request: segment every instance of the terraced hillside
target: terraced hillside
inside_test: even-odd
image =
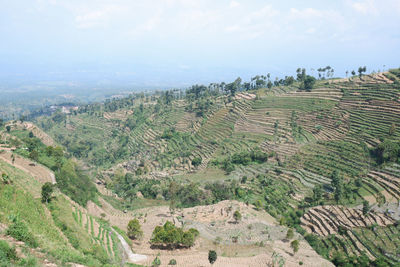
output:
[[[11,165],[0,159],[0,167],[2,178],[0,189],[0,227],[0,241],[8,243],[10,247],[17,246],[17,254],[21,259],[11,258],[10,266],[53,266],[77,263],[93,266],[116,266],[120,259],[120,253],[115,236],[108,230],[107,226],[102,226],[96,222],[90,223],[91,229],[85,222],[82,213],[77,214],[73,212],[72,202],[58,191],[49,205],[43,205],[35,192],[40,192],[42,181],[36,177],[30,175],[29,170],[24,171],[18,161]],[[85,217],[93,221],[93,217]]]
[[[375,260],[392,266],[399,261],[399,252],[394,250],[399,238],[386,233],[398,234],[397,229],[400,174],[399,150],[400,130],[400,69],[389,72],[356,76],[344,79],[317,80],[311,91],[300,90],[301,79],[289,85],[276,84],[270,88],[262,88],[234,93],[216,90],[214,86],[193,86],[184,93],[173,91],[151,95],[137,95],[82,107],[74,114],[57,113],[50,117],[37,118],[36,123],[58,143],[66,147],[69,154],[82,160],[108,191],[117,194],[116,198],[109,195],[103,197],[116,207],[127,209],[138,207],[137,202],[149,205],[169,203],[181,207],[210,204],[227,199],[234,199],[252,204],[258,209],[264,209],[276,218],[281,224],[296,228],[319,253],[337,264],[343,255],[355,261],[364,261],[364,253],[372,265]],[[371,235],[373,227],[384,236]],[[388,246],[388,251],[383,249],[379,242]]]

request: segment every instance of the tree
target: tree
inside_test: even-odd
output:
[[[42,197],[42,202],[45,203],[49,203],[51,199],[51,196],[53,192],[53,186],[50,182],[46,182],[42,187],[41,195]]]
[[[389,130],[389,135],[392,136],[395,134],[396,128],[396,126],[393,122]]]
[[[168,220],[163,226],[156,226],[152,234],[152,239],[151,237],[150,242],[153,246],[157,246],[171,248],[177,248],[182,247],[187,248],[193,246],[195,241],[196,237],[198,237],[199,233],[196,229],[192,228],[185,232],[182,228],[177,227]]]
[[[236,223],[237,223],[241,220],[242,216],[240,212],[237,210],[236,210],[233,215],[234,218]]]
[[[195,157],[194,159],[193,157],[192,164],[194,167],[199,167],[197,166],[201,165],[202,161],[202,158],[200,157]]]
[[[208,259],[210,263],[211,264],[215,263],[215,262],[217,259],[217,255],[216,251],[212,250],[210,250],[208,254]]]
[[[316,185],[313,189],[313,198],[314,202],[319,202],[321,200],[322,196],[322,186],[320,184]]]
[[[356,74],[356,73],[353,69],[351,73],[354,77]]]
[[[287,232],[286,239],[291,240],[294,236],[294,232],[292,228],[289,228]]]
[[[315,84],[316,80],[313,76],[307,75],[306,76],[300,85],[300,90],[302,90],[311,91]]]
[[[294,253],[297,253],[299,249],[299,241],[297,240],[293,240],[290,245],[291,245],[291,249],[292,248]]]
[[[152,266],[153,267],[157,267],[161,265],[161,261],[158,256],[153,260],[151,267]]]
[[[297,76],[297,80],[300,81],[304,81],[306,77],[306,72],[305,68],[299,68],[296,70]]]
[[[38,161],[39,155],[37,151],[36,150],[32,150],[29,155],[29,158],[35,161]]]
[[[141,229],[140,223],[139,223],[138,219],[135,218],[135,219],[129,221],[127,228],[127,234],[129,238],[134,239],[139,239],[142,237],[143,233],[143,232]]]
[[[9,133],[11,129],[11,126],[7,125],[6,127],[6,131]]]
[[[370,207],[368,201],[364,200],[363,203],[362,211],[364,216],[365,216],[369,213],[370,209]]]
[[[359,76],[361,80],[361,78],[363,73],[366,72],[366,66],[362,67],[359,67],[358,70]]]

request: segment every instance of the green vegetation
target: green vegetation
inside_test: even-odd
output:
[[[290,245],[293,250],[293,252],[294,254],[298,252],[299,248],[299,241],[297,240],[293,240],[290,244]]]
[[[6,233],[6,234],[11,236],[15,238],[17,240],[25,242],[28,246],[35,248],[39,245],[37,241],[24,222],[17,217],[13,217],[15,218],[11,218],[11,220],[12,224],[7,228]]]
[[[210,250],[208,254],[208,259],[210,263],[210,264],[214,264],[217,259],[217,255],[216,251],[212,250]]]
[[[198,237],[199,233],[196,229],[192,228],[185,232],[182,228],[175,227],[171,222],[167,221],[163,226],[156,226],[153,232],[152,237],[150,241],[152,245],[157,247],[164,248],[172,249],[179,248],[187,248],[193,246],[196,238]]]
[[[236,223],[237,223],[241,220],[242,216],[240,212],[237,210],[236,210],[233,215],[234,218]]]
[[[173,90],[151,94],[134,94],[124,98],[79,107],[78,111],[68,115],[58,112],[46,117],[38,117],[36,123],[66,149],[43,146],[31,132],[12,128],[8,131],[20,140],[7,140],[9,145],[17,145],[17,153],[39,162],[55,171],[58,188],[83,206],[89,200],[96,200],[96,191],[92,185],[92,177],[101,180],[107,188],[121,197],[117,199],[110,196],[103,197],[119,209],[133,209],[143,206],[168,204],[173,212],[176,208],[211,204],[222,200],[233,199],[254,205],[255,209],[267,211],[282,224],[291,228],[286,234],[296,252],[295,231],[303,236],[318,253],[339,266],[362,265],[395,264],[398,260],[398,253],[393,249],[398,243],[393,237],[399,230],[391,225],[376,229],[381,232],[378,238],[369,227],[339,227],[331,231],[323,213],[313,219],[326,226],[326,235],[313,230],[317,234],[305,234],[305,225],[301,223],[311,209],[318,206],[347,207],[362,207],[359,211],[360,216],[373,214],[367,200],[380,206],[400,200],[399,183],[400,173],[399,116],[400,70],[391,70],[387,73],[368,75],[364,67],[359,68],[358,75],[345,79],[331,79],[335,71],[329,66],[318,69],[319,80],[309,76],[304,69],[298,68],[296,77],[290,76],[272,81],[270,75],[257,75],[247,82],[237,79],[231,82],[192,86],[187,91]],[[183,231],[163,226],[154,233],[153,242],[154,246],[188,246],[192,239],[183,240]],[[82,241],[73,241],[79,234],[69,229],[71,223],[66,223],[65,235],[79,248],[91,249]],[[73,157],[83,161],[91,172],[84,171]],[[76,210],[76,223],[82,223],[82,215]],[[97,237],[101,240],[107,231],[103,230]],[[8,184],[8,176],[3,176],[3,183]],[[93,226],[87,222],[89,234]],[[51,211],[57,215],[57,208]],[[164,234],[170,230],[172,234]]]
[[[153,267],[157,267],[161,265],[161,261],[158,256],[153,260],[153,261],[151,265]]]
[[[68,262],[73,262],[91,266],[106,266],[98,260],[98,255],[94,255],[86,252],[92,248],[89,237],[84,234],[83,227],[74,222],[69,202],[64,200],[62,196],[58,196],[51,201],[48,205],[51,211],[52,218],[48,216],[48,212],[45,205],[43,205],[40,197],[35,199],[29,191],[36,192],[40,196],[41,188],[40,184],[31,182],[35,180],[27,174],[11,166],[0,161],[0,168],[15,182],[12,184],[4,184],[0,186],[0,205],[2,208],[0,215],[0,222],[9,225],[5,233],[24,242],[26,246],[37,247],[60,264]],[[35,266],[36,259],[30,256],[25,259],[18,259],[14,260],[14,264],[18,266]],[[68,239],[67,242],[60,233],[60,228]],[[111,260],[107,255],[107,261]],[[77,248],[72,249],[71,245]]]
[[[127,235],[132,239],[139,239],[143,236],[143,232],[141,229],[140,223],[139,222],[136,218],[130,221],[129,222],[127,228]]]
[[[82,205],[86,205],[87,201],[95,199],[96,189],[88,175],[83,172],[74,160],[67,158],[61,147],[57,147],[47,146],[42,143],[39,138],[33,136],[29,138],[29,132],[27,131],[14,130],[10,133],[19,138],[21,142],[17,147],[16,153],[31,159],[40,163],[54,171],[56,176],[57,186],[62,192],[69,196],[75,201]]]
[[[292,228],[289,228],[286,235],[286,239],[290,240],[293,239],[294,235],[294,232]]]
[[[0,266],[2,267],[15,266],[19,266],[34,267],[39,266],[37,263],[37,259],[29,254],[26,258],[19,258],[17,255],[16,249],[14,246],[12,247],[5,241],[4,240],[0,240]]]
[[[42,193],[41,191],[42,201],[43,203],[47,203],[50,202],[52,193],[53,193],[53,185],[51,183],[47,182],[42,186]]]

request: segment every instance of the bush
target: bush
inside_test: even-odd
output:
[[[42,197],[42,201],[43,203],[47,203],[50,202],[51,198],[51,194],[53,193],[53,186],[50,182],[46,182],[42,187],[41,195]]]
[[[302,90],[311,91],[315,84],[316,80],[313,76],[306,75],[305,79],[302,82],[300,86],[300,90]]]
[[[99,260],[102,264],[106,264],[110,263],[110,259],[106,251],[103,247],[98,244],[94,244],[90,249],[91,250],[86,251],[86,254],[92,255],[95,259]]]
[[[202,158],[200,157],[195,157],[194,159],[193,157],[192,164],[194,167],[199,167],[197,166],[201,165],[202,161]]]
[[[240,212],[237,210],[236,210],[233,215],[234,218],[236,223],[237,223],[241,220],[242,216]]]
[[[0,240],[0,266],[2,266],[2,263],[8,263],[17,260],[17,257],[15,247],[10,247],[8,243],[6,241]]]
[[[154,267],[160,266],[161,265],[161,261],[158,256],[153,260],[153,261],[151,266]]]
[[[291,245],[292,248],[294,253],[297,253],[299,249],[299,241],[297,240],[293,240],[290,245]]]
[[[211,264],[215,263],[215,262],[217,259],[217,255],[216,251],[212,250],[210,250],[208,254],[208,259],[210,263]]]
[[[129,238],[134,239],[139,239],[143,236],[143,232],[141,229],[140,223],[139,223],[138,219],[134,218],[136,219],[130,221],[128,224],[127,229],[127,233],[129,237]]]
[[[286,239],[291,240],[294,236],[294,232],[292,228],[289,228],[287,232]]]
[[[36,240],[29,230],[25,223],[18,219],[19,218],[14,218],[13,222],[6,231],[6,234],[11,236],[20,241],[24,242],[29,246],[35,248],[39,245],[38,244]]]
[[[169,265],[176,265],[177,263],[175,259],[171,259],[168,264]]]

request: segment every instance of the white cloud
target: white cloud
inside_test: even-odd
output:
[[[97,9],[85,8],[79,9],[76,16],[75,17],[75,23],[77,28],[81,28],[84,29],[96,27],[101,26],[106,26],[109,20],[113,17],[112,13],[116,13],[120,10],[120,6],[110,5],[105,5],[107,6],[98,7]]]
[[[235,8],[240,6],[240,3],[236,1],[231,1],[229,7],[231,8]]]
[[[364,15],[368,15],[369,14],[374,15],[378,15],[379,13],[379,12],[375,5],[375,1],[373,0],[366,0],[364,1],[352,2],[352,4],[351,5],[354,10]]]
[[[317,30],[313,27],[309,28],[306,30],[307,35],[308,34],[314,34],[316,31]]]

